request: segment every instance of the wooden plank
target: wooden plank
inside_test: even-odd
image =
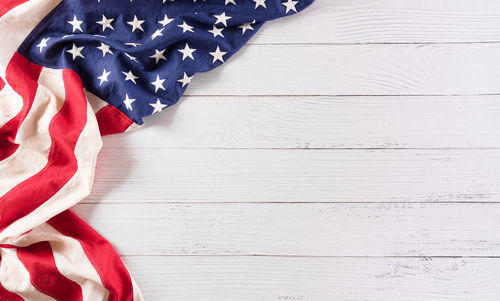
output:
[[[500,43],[496,44],[441,44],[423,45],[413,44],[405,45],[250,45],[236,54],[230,62],[211,72],[197,76],[187,94],[192,95],[409,95],[496,94],[500,93],[500,61],[497,56],[500,51]]]
[[[318,0],[315,4],[302,13],[292,17],[280,19],[267,24],[251,43],[387,43],[393,43],[438,42],[443,43],[500,41],[500,3],[495,0],[482,0],[478,1],[460,0],[427,0],[411,1],[389,0],[370,1],[362,0]]]
[[[125,135],[114,135],[103,138],[106,145],[133,144],[145,147],[164,148],[188,147],[193,148],[487,148],[500,147],[500,95],[488,96],[459,96],[437,97],[430,96],[378,97],[230,97],[187,97],[179,104],[147,121],[147,126],[138,131]]]
[[[500,198],[500,187],[497,182],[500,177],[500,152],[494,149],[472,150],[326,150],[300,150],[260,149],[244,150],[222,149],[164,149],[121,147],[105,147],[98,160],[95,185],[91,194],[84,202],[223,202],[407,202],[454,202],[458,201],[477,202],[498,202]]]
[[[451,300],[458,301],[472,300],[495,301],[500,299],[500,292],[497,276],[500,272],[500,260],[495,258],[347,258],[275,257],[156,257],[125,257],[125,259],[144,293],[146,300],[206,300],[229,301],[280,300],[328,301],[335,300],[434,301]]]
[[[441,203],[433,204],[284,204],[192,204],[186,205],[170,204],[82,204],[75,207],[75,211],[112,242],[122,255],[275,255],[298,256],[500,256],[500,232],[490,230],[500,228],[500,204]]]

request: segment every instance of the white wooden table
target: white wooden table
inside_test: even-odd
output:
[[[75,208],[77,212],[116,246],[148,300],[212,300],[216,301],[277,300],[396,300],[500,300],[500,2],[496,0],[320,0],[303,14],[269,23],[245,48],[220,69],[197,77],[179,105],[147,121],[147,126],[135,133],[106,137],[98,166],[92,195]]]

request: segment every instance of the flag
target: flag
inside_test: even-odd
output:
[[[119,256],[109,242],[68,209],[90,193],[97,155],[102,145],[101,136],[133,130],[143,124],[143,118],[162,111],[179,100],[196,73],[208,71],[224,63],[244,45],[267,21],[296,13],[310,5],[313,0],[34,0],[3,0],[0,4],[0,121],[0,300],[142,300],[141,293]]]

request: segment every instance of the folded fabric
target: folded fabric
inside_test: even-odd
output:
[[[97,156],[102,144],[101,136],[134,129],[143,123],[143,118],[161,111],[177,102],[197,72],[205,72],[223,64],[245,44],[266,21],[300,12],[315,0],[64,0],[8,0],[0,2],[0,35],[3,39],[0,50],[0,300],[142,300],[141,294],[118,255],[106,240],[68,209],[90,193]]]

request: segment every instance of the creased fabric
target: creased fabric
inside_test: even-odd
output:
[[[143,300],[142,295],[117,253],[109,243],[69,209],[90,194],[98,152],[102,145],[101,136],[133,130],[142,125],[144,117],[157,113],[177,102],[196,73],[208,71],[224,63],[246,43],[265,22],[298,12],[311,4],[314,0],[214,0],[210,1],[120,0],[5,0],[0,3],[0,132],[0,300]]]

